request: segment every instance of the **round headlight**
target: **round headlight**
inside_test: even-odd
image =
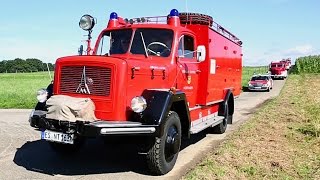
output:
[[[47,100],[48,92],[46,89],[41,89],[37,91],[37,100],[42,103],[46,101]]]
[[[141,96],[138,96],[134,97],[131,101],[131,108],[134,112],[139,113],[143,112],[146,109],[147,105],[145,98]]]
[[[93,17],[89,15],[85,14],[87,15],[83,15],[80,20],[79,25],[79,27],[86,31],[87,31],[91,30],[94,26],[95,25],[95,21]]]

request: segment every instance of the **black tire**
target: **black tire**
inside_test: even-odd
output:
[[[183,24],[194,24],[207,25],[212,26],[213,22],[213,18],[211,16],[203,14],[197,13],[190,13],[182,12],[184,13],[179,13],[180,23]]]
[[[168,173],[173,168],[175,164],[180,150],[181,142],[181,126],[180,119],[177,113],[173,111],[170,111],[164,123],[163,134],[161,137],[155,137],[154,141],[151,146],[147,153],[147,160],[148,166],[151,172],[156,175],[162,175]]]
[[[74,144],[66,144],[53,142],[47,141],[49,144],[52,150],[53,150],[57,153],[61,155],[70,155],[75,153],[78,152],[85,142],[85,139],[83,138],[78,137],[77,139],[74,139]]]
[[[224,117],[223,121],[219,124],[213,127],[212,129],[213,133],[219,134],[223,134],[226,131],[229,120],[231,125],[233,119],[231,114],[231,117],[229,117],[229,110],[228,101],[225,102],[220,104],[218,115],[220,116],[223,115]]]
[[[227,118],[227,124],[232,124],[233,122],[233,115],[231,115],[229,114]]]

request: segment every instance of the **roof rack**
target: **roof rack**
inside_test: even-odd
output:
[[[242,41],[237,37],[233,34],[217,23],[213,21],[211,28],[213,30],[227,38],[235,43],[240,45],[240,46],[242,45]]]
[[[157,16],[153,17],[144,17],[128,19],[127,18],[123,20],[127,23],[134,24],[167,24],[167,16]]]
[[[167,24],[168,16],[156,16],[154,17],[144,17],[128,19],[126,18],[124,19],[125,23],[134,24]],[[213,21],[209,22],[208,23],[209,28],[210,28],[228,39],[237,44],[241,46],[242,45],[242,41],[237,37],[233,34],[217,23],[212,20]],[[192,21],[192,17],[190,17],[190,23],[184,23],[187,24],[193,24]]]

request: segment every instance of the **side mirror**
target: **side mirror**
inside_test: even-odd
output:
[[[198,62],[203,62],[205,60],[206,56],[206,49],[204,45],[199,45],[197,48],[197,58]]]
[[[78,48],[78,53],[80,56],[83,55],[83,45],[80,45],[79,50]]]

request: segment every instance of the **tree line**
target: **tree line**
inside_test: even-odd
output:
[[[0,61],[0,73],[7,73],[26,72],[32,72],[47,71],[49,69],[47,68],[48,66],[50,71],[54,71],[54,64],[50,63],[44,63],[40,60],[35,58],[31,58],[25,59],[17,58],[13,60],[6,60]]]

